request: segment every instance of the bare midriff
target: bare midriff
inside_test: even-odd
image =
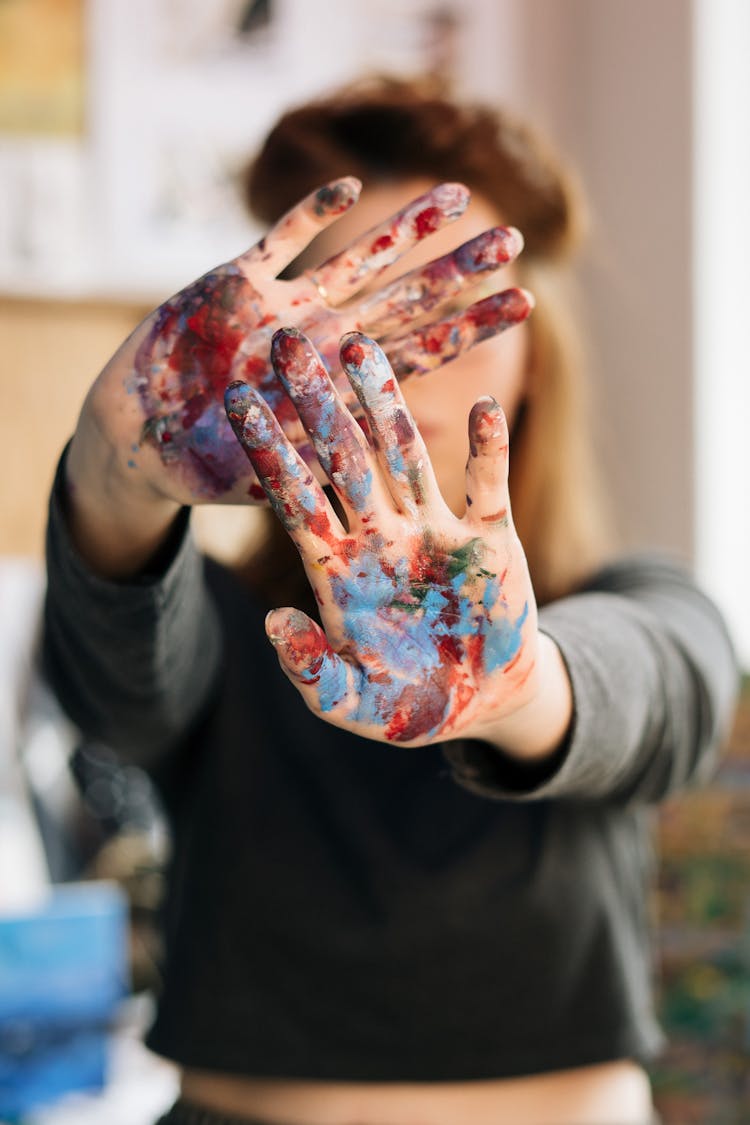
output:
[[[282,1079],[246,1078],[189,1070],[183,1075],[182,1095],[187,1101],[219,1113],[259,1119],[275,1125],[451,1125],[469,1121],[474,1125],[499,1125],[502,1121],[519,1125],[648,1125],[652,1116],[651,1088],[646,1072],[632,1060],[619,1060],[602,1064],[518,1078],[464,1082],[406,1083],[352,1083]]]

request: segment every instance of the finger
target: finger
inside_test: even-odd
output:
[[[412,375],[420,375],[440,367],[476,345],[524,321],[534,308],[534,298],[528,291],[521,289],[509,289],[472,304],[463,312],[415,330],[407,335],[385,341],[384,346],[393,369],[400,380]]]
[[[269,406],[255,389],[241,382],[234,382],[227,388],[224,398],[225,409],[231,425],[281,523],[302,552],[312,545],[310,537],[316,536],[331,545],[343,537],[344,531],[320,486],[309,469],[286,438]]]
[[[477,285],[485,275],[514,260],[523,248],[522,235],[514,228],[499,227],[484,232],[446,255],[406,274],[388,286],[358,303],[355,312],[358,321],[372,334],[382,336],[401,329],[411,320],[417,320],[444,302]]]
[[[485,395],[473,405],[469,418],[469,438],[470,452],[466,470],[466,498],[467,506],[465,520],[486,532],[495,529],[508,527],[511,521],[508,485],[508,461],[509,439],[507,423],[503,410],[494,398]]]
[[[329,303],[335,304],[350,298],[371,279],[378,275],[404,253],[423,238],[459,217],[466,209],[471,194],[463,184],[446,183],[438,186],[413,201],[387,220],[368,231],[346,249],[330,259],[310,274],[315,283],[326,295]]]
[[[256,266],[261,264],[274,277],[299,255],[319,232],[327,227],[357,202],[362,184],[357,178],[350,176],[329,183],[313,192],[287,212],[264,238],[259,243],[237,259],[238,263],[245,266]]]
[[[376,342],[357,332],[344,336],[341,345],[340,358],[345,372],[365,412],[371,437],[385,483],[399,509],[414,515],[442,502],[426,447],[418,431],[385,355]]]
[[[349,514],[365,512],[373,508],[373,489],[382,496],[382,486],[375,480],[374,461],[367,441],[360,427],[344,404],[311,342],[294,327],[278,330],[273,339],[271,357],[274,369],[293,403],[308,435],[323,470],[341,498]]]
[[[305,614],[295,609],[283,609],[270,612],[266,619],[266,632],[277,653],[282,668],[299,690],[309,708],[316,713],[327,713],[348,705],[356,693],[354,669],[333,650],[323,630]]]

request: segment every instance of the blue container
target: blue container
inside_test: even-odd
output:
[[[106,1081],[107,1031],[128,989],[127,950],[127,899],[115,884],[99,883],[56,885],[37,911],[0,916],[0,1118],[16,1120],[35,1105],[52,1102],[63,1093],[101,1088]]]

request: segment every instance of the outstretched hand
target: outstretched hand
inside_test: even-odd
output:
[[[259,391],[291,442],[309,462],[315,459],[292,405],[280,386],[269,363],[270,339],[281,324],[296,324],[310,336],[344,396],[356,410],[354,398],[338,367],[338,341],[346,331],[364,329],[383,340],[395,372],[401,377],[438,366],[475,343],[526,317],[530,308],[523,290],[508,290],[476,303],[455,316],[425,324],[449,301],[516,256],[523,242],[512,228],[491,229],[438,260],[410,272],[376,292],[358,298],[360,291],[415,243],[463,213],[470,195],[461,184],[442,184],[422,196],[316,269],[288,282],[277,276],[307,245],[313,237],[356,202],[361,184],[350,176],[319,189],[293,208],[256,247],[199,278],[153,312],[116,353],[91,390],[76,440],[90,432],[104,449],[98,461],[113,465],[127,487],[181,504],[264,501],[264,494],[227,425],[222,394],[231,381],[241,379]]]
[[[269,614],[266,627],[282,665],[313,711],[336,725],[372,739],[415,746],[446,738],[481,737],[485,726],[522,709],[534,697],[538,641],[535,601],[524,553],[513,526],[507,485],[508,431],[502,408],[490,397],[476,402],[469,417],[470,455],[466,471],[467,509],[463,518],[456,517],[442,500],[425,446],[410,415],[385,354],[375,342],[356,332],[343,339],[340,361],[367,420],[370,442],[347,408],[310,341],[293,328],[276,333],[272,350],[273,366],[305,428],[322,467],[342,504],[346,525],[339,519],[313,474],[290,443],[264,397],[252,386],[235,382],[224,396],[230,422],[274,509],[299,550],[318,603],[323,628],[299,610],[284,607]]]

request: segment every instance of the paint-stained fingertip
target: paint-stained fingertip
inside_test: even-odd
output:
[[[278,375],[278,366],[283,364],[288,360],[290,351],[295,354],[299,353],[300,349],[306,347],[311,350],[312,346],[307,338],[299,329],[290,326],[278,329],[272,337],[270,354],[272,363]]]
[[[224,395],[224,404],[227,415],[231,423],[241,425],[245,418],[251,406],[255,401],[255,393],[249,385],[241,381],[233,381],[226,389]]]
[[[508,435],[507,421],[503,409],[494,397],[487,395],[479,398],[472,407],[469,417],[469,434],[473,452],[473,444],[482,444],[499,439],[506,443]]]
[[[447,182],[439,185],[434,189],[433,199],[447,217],[457,217],[465,211],[471,199],[471,193],[468,187],[460,182]]]
[[[224,404],[228,420],[237,438],[252,461],[254,451],[263,450],[271,450],[274,457],[283,456],[280,450],[285,439],[277,421],[264,397],[256,388],[241,382],[234,382],[227,387],[224,397]],[[270,497],[266,479],[259,473],[264,489]]]
[[[354,331],[344,335],[341,339],[339,353],[342,366],[347,370],[358,370],[367,359],[376,362],[381,356],[385,361],[385,354],[375,340],[358,331]]]
[[[267,637],[275,645],[281,643],[283,636],[281,629],[284,618],[278,610],[272,610],[267,613],[264,621],[264,625]]]
[[[265,620],[266,633],[270,641],[278,651],[283,662],[289,670],[298,675],[305,673],[314,675],[320,671],[321,665],[329,650],[328,642],[324,631],[303,612],[294,608],[285,608],[270,611]]]
[[[283,326],[277,329],[272,338],[272,348],[276,346],[278,342],[281,342],[289,338],[304,339],[304,334],[297,328],[293,326]]]
[[[523,288],[519,288],[517,291],[525,301],[528,306],[528,311],[527,316],[536,306],[536,300],[532,292]]]
[[[290,635],[301,632],[305,632],[310,629],[312,622],[302,611],[292,608],[278,608],[269,611],[265,617],[264,626],[269,640],[275,644],[288,640]]]
[[[525,245],[525,241],[522,232],[517,228],[513,226],[509,226],[504,228],[507,235],[512,246],[512,256],[515,257],[521,253]]]
[[[527,319],[535,307],[535,299],[529,291],[521,288],[511,288],[489,296],[470,306],[465,316],[480,330],[486,330],[485,334],[491,334],[493,330],[508,328],[520,323]]]
[[[358,201],[362,188],[362,183],[357,177],[349,176],[328,183],[318,189],[314,197],[314,209],[316,214],[321,217],[335,217],[348,211]]]
[[[512,288],[495,295],[498,311],[508,324],[519,323],[526,319],[534,309],[536,302],[530,291],[522,288]],[[491,302],[493,298],[486,298],[487,303]]]

